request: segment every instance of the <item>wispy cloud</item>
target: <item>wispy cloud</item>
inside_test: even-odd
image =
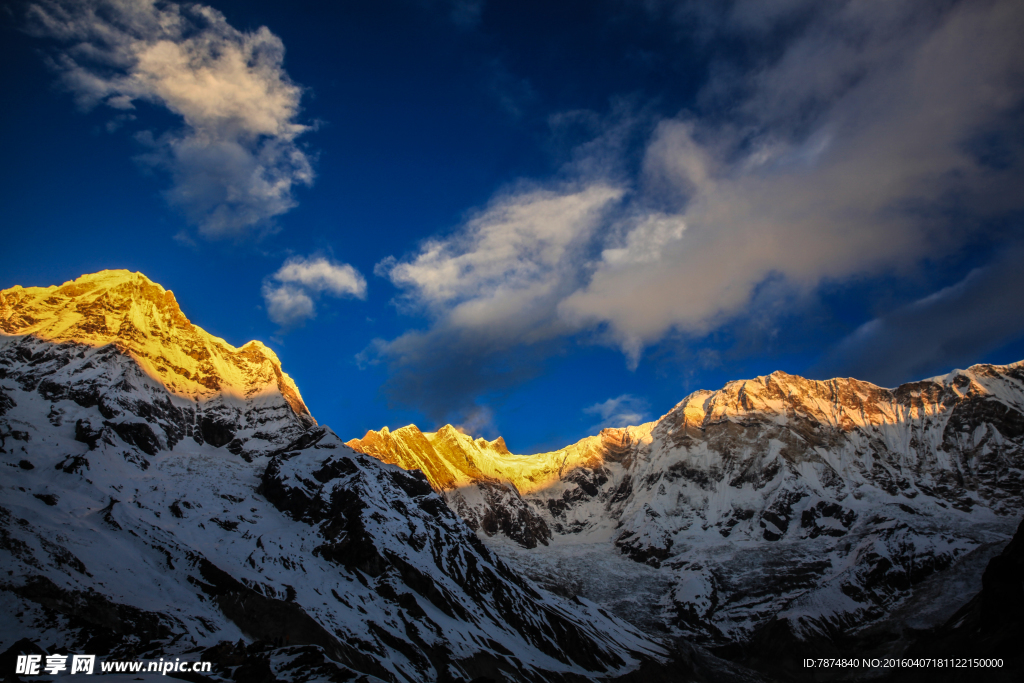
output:
[[[467,30],[474,29],[479,25],[485,5],[485,0],[417,0],[417,3],[427,9],[445,14],[452,23],[461,28]]]
[[[1010,0],[934,4],[914,0],[822,3],[788,1],[782,4],[734,3],[721,14],[682,4],[690,29],[770,44],[755,68],[742,71],[732,64],[715,70],[700,99],[715,116],[701,118],[691,112],[661,120],[643,146],[641,170],[629,177],[627,158],[608,153],[609,145],[585,149],[571,164],[579,172],[571,190],[533,186],[504,194],[451,235],[429,241],[414,255],[386,261],[377,268],[403,291],[403,300],[428,312],[431,327],[376,344],[373,350],[393,366],[393,387],[407,389],[409,379],[433,368],[465,368],[459,390],[469,405],[473,392],[492,388],[503,380],[487,368],[515,366],[513,359],[540,357],[558,347],[557,340],[583,333],[621,349],[632,367],[642,359],[644,349],[668,337],[699,337],[746,316],[767,289],[784,299],[809,295],[824,283],[889,273],[956,252],[986,220],[1023,208],[1021,149],[1015,134],[1024,88],[1024,47],[1016,29],[1024,23],[1024,5]],[[1001,147],[999,164],[986,160],[983,143]],[[530,375],[506,372],[507,382]]]
[[[496,59],[491,61],[487,67],[487,71],[489,75],[489,90],[502,110],[513,120],[521,120],[525,111],[537,101],[538,95],[529,80],[514,76],[504,65],[500,60]]]
[[[487,406],[477,406],[476,409],[470,411],[466,416],[463,421],[454,426],[458,431],[474,438],[484,437],[494,439],[497,435],[497,429],[493,410]]]
[[[589,432],[596,432],[609,427],[617,428],[641,425],[645,420],[649,407],[646,401],[630,394],[624,394],[582,409],[585,414],[596,415],[600,418],[599,422],[588,429]]]
[[[323,256],[297,257],[290,258],[272,275],[264,282],[262,290],[268,315],[271,320],[286,329],[302,324],[316,316],[315,300],[322,294],[338,297],[349,297],[365,299],[367,286],[365,279],[357,270],[350,265],[335,262]]]
[[[140,159],[170,173],[172,184],[165,194],[167,201],[180,209],[204,238],[235,238],[274,230],[273,219],[295,206],[294,187],[311,184],[314,176],[309,156],[295,142],[310,127],[297,123],[302,89],[290,80],[283,68],[284,45],[266,26],[247,33],[230,26],[222,14],[208,6],[144,0],[42,0],[29,5],[27,27],[32,33],[59,41],[50,62],[83,110],[103,104],[119,113],[111,119],[114,128],[124,123],[140,101],[165,108],[182,119],[181,129],[161,133],[145,130],[135,137],[150,149]]]

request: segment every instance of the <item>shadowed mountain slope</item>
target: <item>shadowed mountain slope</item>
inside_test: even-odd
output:
[[[272,352],[254,341],[238,350],[189,323],[169,293],[138,274],[109,270],[59,287],[5,290],[0,295],[0,603],[0,661],[28,652],[91,653],[118,659],[176,658],[214,661],[214,680],[523,681],[613,680],[634,670],[692,672],[690,665],[671,663],[667,648],[588,600],[559,597],[535,585],[489,551],[431,488],[424,477],[352,451],[326,427],[317,427]]]

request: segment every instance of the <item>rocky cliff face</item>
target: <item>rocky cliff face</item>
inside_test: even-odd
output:
[[[117,272],[84,277],[60,288],[5,290],[0,303],[0,469],[0,604],[0,663],[9,663],[17,654],[56,651],[108,655],[115,659],[200,658],[217,663],[214,680],[516,681],[612,680],[640,667],[662,669],[667,649],[590,601],[555,596],[531,583],[489,551],[431,488],[423,476],[354,452],[325,427],[317,427],[271,351],[254,342],[237,350],[188,323],[169,294],[140,275]]]
[[[852,629],[879,628],[897,618],[925,628],[939,624],[980,587],[980,567],[1011,535],[1024,506],[1024,364],[980,366],[889,390],[852,379],[814,381],[779,373],[692,394],[656,422],[625,430],[609,430],[560,451],[528,457],[491,453],[486,487],[502,486],[510,491],[503,501],[476,495],[468,482],[451,489],[427,472],[454,510],[474,522],[483,516],[529,518],[533,528],[548,529],[547,543],[528,551],[500,542],[503,534],[529,548],[529,535],[484,527],[495,547],[537,580],[557,590],[592,597],[640,623],[695,637],[713,646],[755,642],[766,628],[794,639],[829,638]],[[620,554],[643,566],[630,570],[610,559]],[[584,568],[612,561],[602,577]],[[939,589],[948,578],[956,590]]]

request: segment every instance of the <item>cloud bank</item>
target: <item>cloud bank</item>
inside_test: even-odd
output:
[[[367,287],[365,279],[352,265],[336,263],[322,256],[288,258],[281,267],[264,282],[262,292],[269,318],[284,329],[301,325],[316,316],[315,300],[322,294],[337,297],[349,297],[365,299]]]
[[[808,292],[822,283],[904,267],[955,248],[966,238],[970,223],[947,221],[945,212],[966,211],[974,216],[997,215],[1008,207],[1006,191],[1020,180],[1019,157],[1011,168],[987,167],[971,147],[978,135],[1012,126],[1013,107],[1020,103],[1024,49],[1014,35],[1024,16],[1019,2],[961,3],[944,12],[933,12],[927,3],[829,3],[776,62],[733,83],[715,84],[739,98],[739,117],[723,126],[683,119],[663,120],[646,148],[643,183],[646,189],[676,197],[681,207],[674,217],[687,225],[677,239],[658,244],[649,260],[623,259],[617,250],[604,250],[588,284],[560,303],[559,315],[581,326],[607,324],[609,338],[630,354],[676,330],[699,335],[744,312],[758,286],[770,278],[780,278],[792,289]],[[650,240],[637,226],[626,239]]]
[[[779,296],[799,299],[827,283],[900,272],[928,259],[945,257],[970,240],[988,220],[1023,208],[1021,142],[1016,133],[1024,88],[1023,4],[1009,0],[941,3],[881,0],[827,3],[788,1],[784,3],[733,3],[712,11],[684,2],[676,15],[693,34],[767,45],[751,69],[725,64],[715,70],[697,101],[709,114],[685,113],[661,120],[643,146],[639,173],[623,174],[626,160],[598,151],[574,162],[576,182],[509,191],[449,235],[429,240],[416,253],[384,261],[376,270],[402,291],[401,302],[428,315],[430,327],[377,342],[366,352],[390,364],[394,374],[390,390],[394,399],[422,406],[440,398],[432,386],[445,386],[447,406],[530,375],[521,360],[549,355],[564,340],[581,334],[619,348],[634,368],[647,348],[671,335],[696,338],[747,315],[767,286]],[[443,374],[461,369],[458,383]],[[986,150],[1000,150],[997,162]]]
[[[181,129],[160,134],[145,130],[136,137],[150,148],[141,159],[170,173],[172,184],[164,195],[205,238],[237,238],[273,230],[273,219],[295,206],[294,187],[311,184],[314,176],[310,159],[295,140],[310,127],[296,123],[302,91],[283,70],[284,45],[267,27],[244,33],[229,25],[222,14],[208,6],[143,0],[44,0],[29,5],[27,27],[33,34],[60,42],[50,62],[83,110],[103,104],[120,113],[113,122],[115,127],[142,102],[164,108],[182,119]]]

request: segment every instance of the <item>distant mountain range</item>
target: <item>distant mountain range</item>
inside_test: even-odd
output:
[[[0,492],[0,600],[8,617],[0,626],[0,665],[7,676],[17,654],[60,651],[143,659],[188,657],[216,662],[211,680],[550,681],[750,681],[829,677],[802,669],[800,659],[828,653],[862,657],[926,651],[942,638],[973,652],[999,650],[983,623],[998,623],[997,636],[1018,633],[1021,621],[998,606],[1012,605],[1021,539],[1001,555],[1021,516],[1024,467],[1024,365],[981,366],[889,390],[854,380],[813,381],[780,373],[692,394],[656,422],[602,433],[550,454],[511,455],[502,440],[473,439],[449,426],[425,434],[414,426],[369,433],[346,443],[314,420],[274,353],[257,341],[237,349],[188,322],[171,293],[139,274],[108,270],[58,286],[0,291],[0,462],[6,469]],[[1008,651],[1007,665],[987,681],[1022,671]]]
[[[1024,363],[979,366],[889,390],[852,379],[814,381],[781,373],[730,383],[718,391],[696,391],[657,421],[623,429],[609,429],[556,452],[525,456],[510,454],[502,441],[474,440],[449,426],[425,435],[414,426],[371,433],[347,445],[406,469],[420,468],[451,508],[484,536],[504,536],[531,552],[495,543],[535,581],[557,592],[584,595],[643,625],[728,650],[754,644],[767,628],[796,640],[849,638],[851,631],[891,631],[896,640],[905,625],[920,629],[938,626],[971,596],[963,573],[979,575],[988,559],[1011,538],[1024,506]],[[623,563],[609,576],[585,570],[602,556],[626,556],[639,565],[632,571]],[[637,601],[638,586],[647,586],[651,591]]]

